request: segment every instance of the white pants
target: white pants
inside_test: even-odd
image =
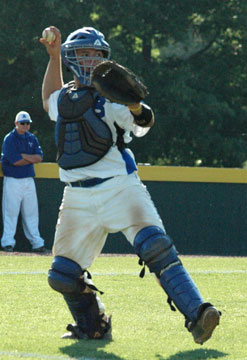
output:
[[[108,233],[115,233],[121,231],[132,245],[136,234],[143,228],[149,226],[158,226],[165,230],[161,220],[146,188],[141,182],[135,173],[130,175],[116,177],[96,186],[89,188],[85,188],[66,186],[65,188],[56,229],[53,251],[53,256],[62,256],[67,257],[75,261],[84,269],[89,267],[101,252],[106,240]]]
[[[30,242],[33,249],[38,248],[44,245],[44,241],[40,236],[38,225],[39,221],[38,204],[35,183],[32,177],[20,179],[9,177],[4,177],[3,186],[2,209],[4,231],[1,240],[1,246],[4,247],[9,245],[14,247],[16,243],[15,236],[18,218],[20,211],[22,216],[22,223],[25,236]]]

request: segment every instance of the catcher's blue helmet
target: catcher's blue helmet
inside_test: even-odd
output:
[[[110,45],[106,42],[103,34],[97,30],[91,27],[83,27],[71,33],[61,47],[61,55],[64,63],[72,72],[77,78],[81,84],[87,85],[91,85],[91,74],[93,69],[96,64],[102,61],[110,59]],[[76,51],[76,50],[80,49],[92,49],[102,51],[103,57],[99,57],[79,56]]]

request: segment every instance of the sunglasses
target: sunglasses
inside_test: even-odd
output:
[[[24,126],[26,123],[26,125],[30,125],[30,122],[20,122],[20,124]]]

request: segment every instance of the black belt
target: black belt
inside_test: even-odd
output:
[[[77,181],[73,182],[67,183],[69,186],[76,187],[82,187],[86,188],[88,187],[92,187],[96,185],[100,184],[108,180],[113,178],[114,177],[110,177],[106,178],[93,178],[82,181],[82,180]]]

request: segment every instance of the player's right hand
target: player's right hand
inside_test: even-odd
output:
[[[50,56],[50,57],[57,58],[55,57],[60,57],[61,49],[61,33],[59,29],[54,26],[50,26],[50,29],[54,32],[55,36],[55,40],[54,41],[50,43],[46,41],[43,37],[39,40],[41,44],[43,44],[46,48],[47,51]]]

